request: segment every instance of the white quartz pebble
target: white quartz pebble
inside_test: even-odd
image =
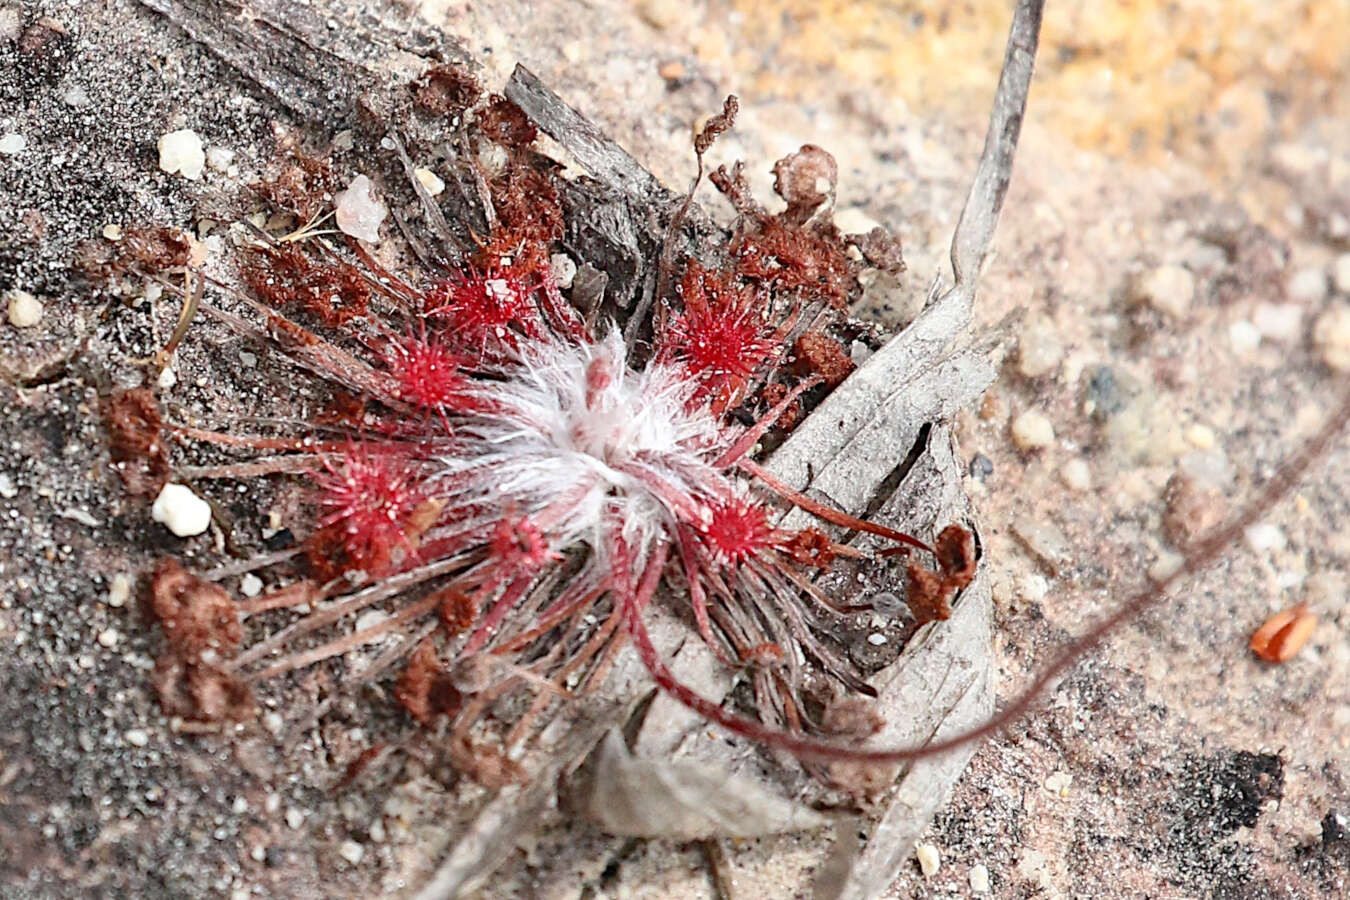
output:
[[[211,521],[211,506],[199,497],[189,488],[181,484],[166,483],[152,505],[151,514],[154,521],[163,524],[178,537],[187,537],[202,534],[208,529]]]
[[[387,207],[373,196],[371,180],[364,174],[353,179],[348,188],[338,193],[335,198],[336,218],[338,228],[344,233],[368,243],[376,243],[379,239],[379,227],[387,214]]]
[[[180,129],[163,135],[158,139],[159,165],[160,169],[169,174],[177,173],[190,180],[199,180],[201,176],[206,159],[202,142],[199,136],[190,129]]]

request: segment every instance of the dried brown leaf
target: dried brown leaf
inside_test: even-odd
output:
[[[395,697],[404,708],[423,725],[430,725],[437,715],[454,716],[460,709],[462,697],[439,659],[434,642],[428,638],[422,642],[411,656],[395,687]]]
[[[833,156],[815,144],[802,145],[798,151],[777,161],[773,167],[775,192],[787,202],[788,206],[782,215],[785,221],[797,224],[805,223],[819,208],[834,196],[838,177],[838,166]]]
[[[143,387],[113,393],[104,403],[104,416],[109,435],[109,451],[111,459],[128,492],[136,496],[152,496],[160,490],[170,474],[171,468],[162,438],[162,417],[152,391]]]
[[[242,639],[242,629],[237,606],[227,592],[218,585],[204,580],[184,569],[175,559],[164,559],[157,567],[151,579],[151,611],[163,629],[171,650],[187,659],[195,659],[208,649],[215,650],[221,657],[233,653]]]
[[[697,155],[701,157],[712,145],[719,136],[732,128],[739,109],[738,98],[734,95],[728,95],[724,102],[723,112],[708,119],[704,126],[694,138],[694,149]]]
[[[820,375],[828,386],[833,387],[841,383],[855,368],[855,364],[839,342],[818,331],[804,333],[793,346],[793,367],[801,376]]]
[[[456,117],[462,115],[464,111],[477,102],[482,92],[475,77],[466,67],[456,64],[444,64],[430,67],[412,86],[414,101],[418,107],[441,116]]]
[[[617,730],[610,731],[587,763],[570,778],[565,788],[569,804],[607,833],[624,836],[671,839],[683,841],[716,837],[751,837],[817,828],[829,823],[823,815],[768,790],[763,784],[721,770],[704,762],[633,757]]]
[[[907,267],[903,258],[901,240],[880,226],[876,226],[865,234],[850,234],[845,236],[845,241],[858,249],[868,264],[877,269],[892,275],[900,275]]]

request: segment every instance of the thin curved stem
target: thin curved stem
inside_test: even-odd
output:
[[[1142,589],[1107,617],[1068,644],[1025,690],[1001,711],[984,723],[939,741],[909,747],[864,749],[785,732],[729,711],[678,681],[665,665],[648,634],[635,604],[626,609],[626,626],[644,664],[658,685],[680,703],[733,732],[803,758],[886,764],[936,756],[997,733],[1024,714],[1033,705],[1043,690],[1111,633],[1161,602],[1179,581],[1209,567],[1242,538],[1244,530],[1261,519],[1283,499],[1325,453],[1350,420],[1350,390],[1345,391],[1339,405],[1316,435],[1288,459],[1248,505],[1228,522],[1191,546],[1175,573]]]

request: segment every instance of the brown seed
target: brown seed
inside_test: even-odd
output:
[[[1283,663],[1298,653],[1307,641],[1316,625],[1316,616],[1307,610],[1305,605],[1300,604],[1273,615],[1254,632],[1249,642],[1250,649],[1262,660],[1273,663]]]

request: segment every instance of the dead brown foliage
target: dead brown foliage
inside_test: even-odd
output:
[[[463,775],[486,788],[499,788],[527,780],[527,774],[521,765],[512,760],[500,749],[464,737],[451,743],[449,755],[452,765]]]
[[[185,570],[175,559],[165,559],[158,564],[151,580],[151,612],[160,624],[172,650],[193,658],[209,648],[221,656],[234,653],[242,638],[242,628],[235,603],[222,587],[202,579]]]
[[[694,138],[694,149],[697,156],[702,157],[713,144],[719,136],[732,128],[739,110],[738,98],[733,94],[725,98],[722,112],[709,118]]]
[[[791,432],[802,418],[803,410],[799,397],[790,403],[779,417],[775,424],[775,428],[785,433]],[[774,407],[788,395],[790,388],[782,383],[775,382],[764,385],[760,392],[760,398],[768,409]]]
[[[900,238],[891,234],[879,225],[864,234],[850,234],[845,236],[845,241],[857,248],[867,262],[875,268],[893,275],[899,275],[907,268],[903,258]]]
[[[315,259],[297,244],[288,243],[270,247],[257,247],[248,251],[241,266],[241,274],[245,282],[260,300],[277,309],[297,305],[330,327],[339,327],[367,313],[372,289],[354,266],[337,259]]]
[[[778,292],[821,301],[836,309],[844,309],[856,278],[838,231],[831,223],[819,223],[797,226],[775,217],[761,222],[757,231],[743,234],[734,239],[731,248],[740,275]]]
[[[477,609],[471,597],[459,590],[448,590],[438,609],[439,619],[449,635],[457,635],[467,631],[474,622],[477,615]]]
[[[780,548],[797,563],[823,569],[827,569],[835,559],[832,542],[824,532],[816,528],[807,528],[796,532]]]
[[[789,204],[781,216],[785,222],[797,225],[805,223],[833,194],[837,185],[838,167],[832,155],[815,145],[806,144],[797,151],[777,161],[772,170],[775,177],[774,190]]]
[[[495,256],[506,255],[518,256],[536,246],[544,263],[548,258],[548,244],[561,238],[564,232],[564,218],[559,194],[553,182],[553,171],[549,168],[521,164],[509,166],[489,184],[491,198],[498,221],[498,227],[482,256],[485,264],[496,264]]]
[[[969,585],[975,575],[977,563],[973,533],[960,526],[952,525],[940,531],[934,546],[940,571],[935,572],[912,563],[907,567],[908,595],[907,602],[919,625],[936,620],[945,620],[951,616],[950,601],[957,591]]]
[[[481,90],[474,76],[463,65],[445,64],[432,67],[412,85],[414,101],[417,106],[431,113],[451,117],[459,117],[468,108],[476,103],[481,95]]]
[[[394,548],[382,543],[369,543],[362,548],[365,552],[353,555],[344,523],[340,521],[315,530],[304,543],[305,560],[312,576],[321,583],[339,577],[346,572],[356,570],[378,573],[386,572],[392,564]]]
[[[853,370],[855,366],[851,358],[838,341],[820,332],[813,331],[801,335],[795,344],[793,350],[793,367],[800,374],[804,376],[815,374],[820,375],[828,386],[833,387],[841,383]]]
[[[493,94],[478,117],[478,127],[481,134],[515,152],[523,150],[537,138],[537,128],[529,118],[514,102],[504,96]]]
[[[175,653],[166,653],[158,658],[151,679],[165,713],[199,721],[245,721],[257,715],[257,706],[247,685],[218,666],[198,660],[193,661]]]
[[[438,714],[452,717],[458,713],[462,704],[462,696],[439,659],[434,642],[428,638],[422,642],[411,656],[395,687],[395,697],[404,708],[423,725],[430,725]]]
[[[126,229],[118,241],[95,241],[82,244],[75,252],[75,266],[87,276],[105,278],[122,275],[134,271],[145,273],[159,273],[188,266],[193,260],[194,240],[182,230],[166,227],[134,227]]]
[[[151,496],[157,494],[169,477],[171,469],[166,449],[162,440],[162,417],[153,393],[146,387],[115,392],[104,401],[103,412],[109,435],[110,458],[128,492],[136,496]]]
[[[878,227],[864,235],[843,236],[833,222],[829,207],[835,192],[838,168],[833,156],[817,146],[807,144],[774,165],[774,189],[787,204],[785,211],[773,216],[753,198],[741,161],[730,167],[720,166],[708,177],[741,216],[730,246],[731,270],[737,278],[753,282],[779,294],[825,303],[835,309],[843,309],[857,286],[857,276],[865,264],[895,274],[905,269],[899,240]],[[848,246],[856,247],[864,261],[849,258]]]
[[[222,668],[223,663],[235,653],[243,636],[236,604],[225,590],[188,572],[174,559],[160,561],[151,579],[150,612],[160,624],[166,639],[166,648],[157,659],[152,681],[165,712],[202,721],[241,720],[255,715],[256,707],[247,686]]]
[[[321,213],[338,187],[338,183],[327,160],[303,152],[294,138],[283,134],[277,138],[281,149],[289,153],[289,157],[276,176],[255,186],[257,193],[276,209],[292,214],[302,221],[309,221]]]

